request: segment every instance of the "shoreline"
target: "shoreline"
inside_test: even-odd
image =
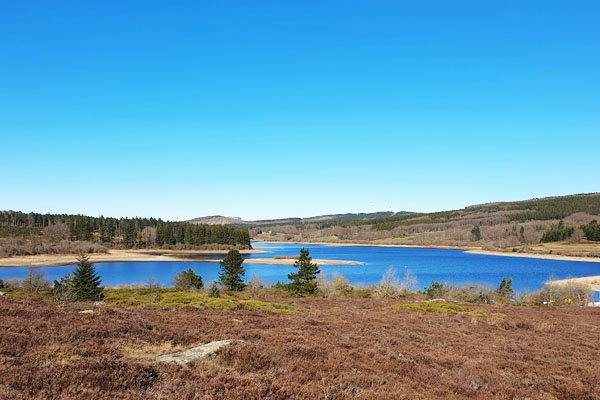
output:
[[[107,253],[92,253],[88,254],[91,262],[95,263],[110,262],[174,262],[172,261],[187,262],[202,261],[209,262],[218,261],[218,259],[200,258],[194,258],[194,257],[206,255],[207,256],[220,254],[225,255],[230,250],[168,250],[151,249],[147,250],[111,250]],[[61,266],[75,264],[77,255],[75,254],[39,254],[41,255],[20,256],[0,258],[0,268],[23,267],[38,267]],[[258,249],[246,249],[239,252],[244,255],[265,253]]]
[[[487,250],[474,246],[460,246],[438,245],[410,245],[388,244],[366,243],[353,243],[345,242],[341,243],[323,242],[310,242],[290,241],[286,242],[280,241],[253,241],[257,243],[276,244],[288,244],[311,245],[331,246],[352,247],[377,247],[400,248],[442,249],[449,250],[460,250],[466,253],[471,254],[512,257],[531,258],[554,260],[600,263],[600,257],[582,256],[573,256],[554,254],[531,253],[507,252],[495,250]]]

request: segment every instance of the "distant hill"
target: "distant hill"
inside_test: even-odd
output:
[[[586,243],[582,226],[595,219],[600,220],[600,193],[590,193],[516,201],[498,202],[468,206],[462,209],[427,213],[391,212],[364,214],[342,214],[300,219],[294,218],[266,221],[256,221],[249,225],[251,237],[255,240],[270,241],[391,244],[396,245],[477,247],[492,250],[508,250],[512,252],[549,252],[553,254],[592,255],[600,258],[600,244]],[[540,245],[542,235],[562,220],[565,227],[573,231],[568,248],[560,249]]]
[[[237,217],[227,217],[219,215],[215,216],[210,216],[195,218],[191,220],[187,221],[188,222],[197,224],[216,225],[242,224],[246,224],[241,218]]]
[[[391,217],[398,215],[415,215],[417,213],[384,211],[385,212],[363,213],[351,213],[323,215],[304,218],[294,217],[279,219],[262,220],[250,221],[246,221],[238,217],[210,216],[195,218],[186,222],[202,224],[217,225],[225,225],[229,224],[254,226],[271,225],[303,224],[318,223],[340,223],[344,221],[367,221],[379,218]]]

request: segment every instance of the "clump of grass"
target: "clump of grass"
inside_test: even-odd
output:
[[[172,289],[166,289],[131,288],[127,289],[105,289],[105,302],[128,306],[142,306],[151,305],[167,307],[188,307],[227,310],[241,308],[259,311],[282,312],[296,312],[295,308],[291,306],[283,304],[266,302],[255,300],[239,300],[234,297],[228,297],[222,296],[217,298],[211,297],[207,294],[201,291],[197,291],[185,292]]]
[[[430,302],[426,303],[418,303],[400,304],[392,306],[393,308],[400,309],[407,309],[415,311],[427,312],[444,313],[452,313],[483,316],[488,314],[484,310],[478,309],[467,309],[464,307],[457,304],[454,304],[442,302]]]

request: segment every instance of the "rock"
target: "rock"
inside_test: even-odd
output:
[[[95,312],[92,310],[83,310],[78,312],[80,313],[78,314],[92,314]]]
[[[0,291],[0,296],[4,296],[5,294],[5,293]]]
[[[215,341],[179,352],[163,354],[156,357],[156,360],[160,362],[174,362],[180,365],[183,365],[195,360],[211,356],[215,354],[221,348],[232,343],[232,340],[222,340],[218,341]]]

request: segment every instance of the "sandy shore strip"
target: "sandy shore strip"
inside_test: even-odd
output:
[[[226,254],[230,250],[162,250],[158,249],[140,250],[116,250],[112,249],[107,253],[93,253],[89,254],[91,262],[101,262],[161,262],[180,261],[184,262],[199,261],[216,261],[209,255]],[[40,254],[42,255],[22,256],[0,258],[0,267],[24,267],[59,266],[64,265],[75,264],[77,255],[73,254]],[[251,250],[240,250],[240,254],[255,254],[264,253],[264,251],[257,249]],[[207,256],[203,259],[197,259],[197,257]]]
[[[473,254],[513,257],[528,258],[569,261],[588,262],[600,263],[600,258],[596,257],[576,256],[569,256],[549,254],[527,253],[508,252],[496,251],[491,251],[479,249],[475,250],[466,250],[465,253]]]
[[[547,282],[547,284],[554,285],[563,285],[573,283],[584,284],[588,285],[595,291],[600,291],[600,276],[589,276],[591,277],[571,278],[552,281]]]
[[[244,264],[257,264],[280,265],[293,265],[297,259],[287,258],[249,258],[244,260]],[[358,261],[338,260],[316,259],[312,259],[312,262],[320,266],[347,265],[364,265],[364,263]],[[211,262],[211,260],[196,260],[198,261],[207,262]]]
[[[451,250],[460,250],[470,254],[529,258],[570,261],[589,262],[600,262],[600,257],[582,256],[570,256],[554,254],[534,253],[521,253],[509,251],[497,251],[485,250],[479,247],[471,246],[426,245],[407,245],[389,244],[367,243],[354,243],[344,242],[340,243],[328,242],[301,242],[291,241],[287,242],[279,241],[255,241],[256,243],[271,244],[286,244],[309,245],[335,246],[356,247],[379,247],[402,248],[444,249]]]

